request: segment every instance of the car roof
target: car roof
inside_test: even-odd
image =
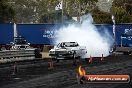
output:
[[[61,42],[64,43],[78,43],[76,42]]]

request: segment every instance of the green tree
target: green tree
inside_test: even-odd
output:
[[[98,24],[105,24],[103,23],[108,24],[112,24],[111,15],[110,13],[103,12],[99,10],[97,9],[99,8],[94,8],[96,9],[92,10],[92,13],[91,11],[93,18],[94,22]]]
[[[130,5],[131,1],[130,3],[131,0],[115,0],[113,3],[112,12],[115,16],[116,23],[131,23],[132,21],[132,17],[131,10],[132,6]]]
[[[116,22],[119,23],[127,23],[132,22],[131,13],[132,13],[131,8],[131,0],[114,0],[113,4],[112,1],[108,2],[105,0],[63,0],[63,13],[64,21],[68,20],[72,20],[72,17],[78,17],[86,14],[91,13],[94,19],[95,23],[112,23],[111,16],[111,14],[115,14]],[[6,10],[8,9],[1,10],[2,6],[1,8],[2,5],[0,5],[0,14],[4,12],[1,11],[7,12],[14,13],[9,11],[15,11],[15,19],[17,19],[17,22],[20,23],[40,23],[61,23],[61,19],[62,13],[61,15],[62,10],[55,10],[55,6],[58,5],[61,0],[10,0],[15,2],[15,4],[11,5],[13,9],[14,10]],[[1,1],[5,2],[9,0],[1,0]],[[8,7],[9,9],[9,6],[5,6],[6,8]],[[112,7],[111,12],[110,11],[111,6]],[[102,9],[105,9],[105,11],[101,10]],[[104,1],[107,3],[106,5],[104,2]],[[10,17],[14,15],[9,14],[11,15]],[[103,5],[101,4],[99,3],[103,3]],[[5,17],[3,18],[8,18],[6,17]],[[101,7],[101,9],[99,8]],[[3,16],[5,16],[4,14]],[[1,16],[2,18],[2,15]]]
[[[9,23],[14,21],[14,17],[15,13],[11,6],[9,5],[9,1],[7,0],[0,0],[0,23]]]
[[[111,15],[113,14],[115,15],[115,19],[116,23],[131,23],[132,21],[131,8],[132,6],[128,3],[131,3],[131,0],[113,0],[115,1],[110,4],[112,5],[108,5],[111,3],[109,3],[104,0],[100,0],[100,4],[96,5],[99,7],[93,10],[92,9],[92,13],[95,23],[112,23]],[[102,2],[105,1],[105,3]],[[107,4],[107,5],[105,4],[106,2]],[[109,7],[110,6],[112,7]]]

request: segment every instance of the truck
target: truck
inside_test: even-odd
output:
[[[14,50],[15,49],[20,49],[18,50],[31,48],[30,45],[31,44],[27,42],[24,38],[25,37],[17,36],[19,37],[14,37],[14,42],[10,42],[12,43],[9,45],[13,46],[10,48]]]
[[[85,56],[87,52],[87,50],[85,46],[81,46],[76,42],[62,42],[60,43],[55,46],[54,45],[54,49],[53,47],[49,52],[49,57],[50,55],[52,59],[59,60],[74,59],[86,58],[85,57]]]

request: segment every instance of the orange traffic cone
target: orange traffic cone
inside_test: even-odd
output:
[[[105,60],[104,59],[103,55],[102,53],[101,61]]]
[[[50,59],[48,63],[49,65],[48,69],[53,69],[54,68],[52,59]]]
[[[89,64],[90,63],[92,63],[92,58],[90,54]]]

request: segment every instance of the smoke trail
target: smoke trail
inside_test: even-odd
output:
[[[110,47],[113,43],[113,39],[107,31],[103,31],[103,36],[102,34],[98,32],[97,28],[92,24],[93,20],[91,15],[89,14],[84,16],[83,16],[81,20],[82,22],[83,23],[79,25],[77,24],[71,24],[66,27],[60,28],[58,32],[56,33],[57,37],[55,41],[55,43],[66,42],[77,42],[82,46],[86,46],[88,53],[87,52],[87,56],[88,58],[91,54],[94,57],[101,57],[102,54],[104,54],[104,56],[108,56],[109,54]]]

